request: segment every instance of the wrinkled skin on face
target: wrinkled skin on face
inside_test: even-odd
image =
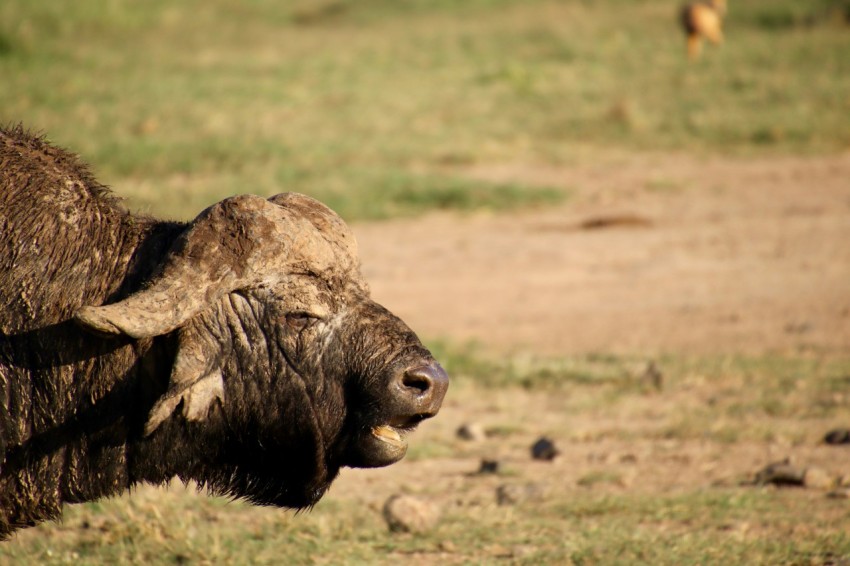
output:
[[[220,460],[191,475],[216,492],[248,498],[256,502],[300,507],[316,502],[342,466],[374,467],[392,464],[404,456],[407,446],[404,436],[422,420],[437,414],[448,385],[448,377],[412,331],[399,319],[372,300],[360,274],[355,242],[348,228],[325,206],[302,195],[284,194],[266,201],[255,197],[234,197],[205,214],[175,247],[172,259],[151,287],[113,306],[81,308],[76,317],[81,324],[100,332],[142,337],[162,334],[177,326],[178,344],[168,392],[154,405],[144,432],[152,436],[179,409],[188,422],[204,422],[217,433],[203,440]],[[210,309],[175,300],[190,289],[210,298],[223,294]],[[224,235],[219,226],[239,223],[244,230]],[[220,257],[229,253],[240,258],[224,268]],[[216,289],[219,281],[230,281],[225,292]]]
[[[363,467],[387,466],[404,457],[407,446],[404,437],[420,421],[435,414],[448,382],[446,375],[403,322],[369,299],[364,290],[352,284],[340,293],[322,293],[326,300],[294,305],[281,297],[280,289],[259,289],[233,295],[198,321],[198,333],[208,333],[209,343],[227,343],[232,350],[218,352],[224,383],[222,429],[240,432],[216,434],[209,442],[216,445],[222,439],[221,455],[227,465],[208,466],[214,473],[197,478],[217,493],[246,497],[258,503],[300,507],[316,503],[342,466]],[[309,277],[296,277],[302,281],[288,282],[286,296],[299,287],[310,293],[320,287]],[[216,410],[210,419],[214,431],[220,414]],[[252,374],[251,381],[239,377]]]

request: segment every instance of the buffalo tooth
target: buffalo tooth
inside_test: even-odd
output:
[[[401,442],[402,440],[397,430],[390,426],[384,425],[380,425],[372,428],[372,434],[382,440],[393,442]]]

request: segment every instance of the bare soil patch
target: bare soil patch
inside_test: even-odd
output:
[[[376,298],[398,314],[423,336],[476,342],[497,353],[531,352],[553,356],[589,352],[624,353],[841,352],[850,344],[850,154],[831,157],[739,160],[677,156],[612,157],[596,167],[554,169],[517,165],[474,167],[468,174],[481,179],[561,186],[572,192],[572,198],[561,207],[499,215],[433,215],[417,220],[402,220],[356,226],[365,271]]]

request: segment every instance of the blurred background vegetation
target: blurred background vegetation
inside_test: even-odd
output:
[[[580,164],[593,159],[601,150],[710,152],[736,155],[832,152],[850,149],[850,0],[743,0],[730,2],[726,46],[706,49],[701,60],[689,65],[677,19],[678,2],[667,0],[303,0],[147,0],[141,3],[118,0],[3,0],[0,13],[0,123],[22,123],[83,156],[100,178],[141,210],[183,219],[216,200],[235,193],[271,194],[291,189],[322,198],[349,220],[409,215],[435,208],[502,208],[547,203],[565,196],[552,187],[493,184],[471,180],[466,173],[471,166],[496,162],[556,165]]]

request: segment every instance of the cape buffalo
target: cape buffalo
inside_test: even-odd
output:
[[[395,463],[406,453],[405,434],[438,411],[449,384],[447,375],[406,324],[372,300],[360,272],[356,243],[350,230],[332,210],[308,197],[287,192],[268,199],[247,195],[232,197],[210,206],[189,223],[164,221],[129,213],[75,156],[18,127],[0,129],[0,539],[17,529],[59,516],[62,505],[117,494],[140,482],[161,484],[176,476],[214,493],[249,500],[257,504],[302,508],[316,504],[342,467],[377,467]]]

